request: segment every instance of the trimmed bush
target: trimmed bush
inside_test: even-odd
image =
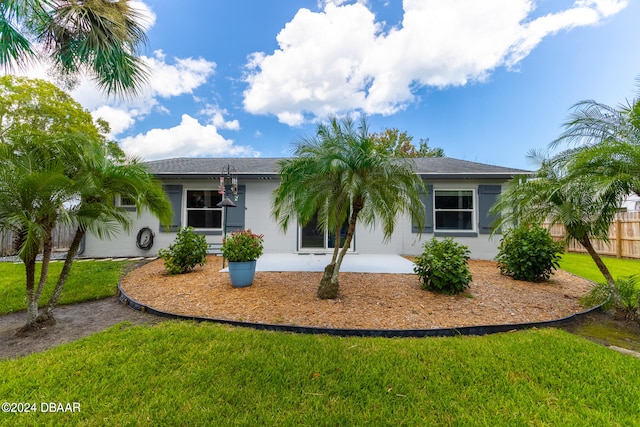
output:
[[[539,226],[519,227],[510,229],[503,237],[500,244],[498,256],[496,257],[501,273],[517,280],[536,282],[548,280],[559,266],[559,261],[563,252],[563,245],[559,242],[554,242],[552,237],[547,230]]]
[[[451,295],[459,293],[468,287],[472,277],[467,263],[470,252],[467,246],[456,243],[452,238],[445,238],[441,241],[434,238],[425,243],[422,255],[416,258],[414,270],[419,277],[422,284],[422,289]]]
[[[191,271],[197,265],[201,266],[205,264],[208,247],[205,236],[194,232],[192,227],[187,227],[179,229],[175,242],[166,249],[159,249],[158,254],[164,261],[165,267],[170,274],[182,274]]]

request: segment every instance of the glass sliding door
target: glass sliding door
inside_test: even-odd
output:
[[[317,218],[316,216],[306,225],[300,227],[300,249],[303,250],[315,249],[320,250],[329,250],[334,248],[336,243],[335,231],[327,232],[320,230]],[[348,230],[348,223],[345,221],[340,230],[340,241],[339,245],[342,246]],[[355,236],[351,243],[351,248],[353,248],[353,241],[355,240]]]
[[[300,240],[300,247],[303,249],[325,249],[325,233],[319,229],[318,224],[317,217],[313,216],[315,217],[305,226],[301,227]]]

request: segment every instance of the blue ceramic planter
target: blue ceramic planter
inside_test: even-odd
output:
[[[252,284],[254,278],[256,266],[256,260],[252,261],[244,262],[230,262],[228,263],[230,277],[233,287],[246,287]]]

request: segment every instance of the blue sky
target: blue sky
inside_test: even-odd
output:
[[[86,80],[71,94],[95,115],[107,119],[112,125],[112,136],[125,150],[149,160],[185,156],[211,157],[236,156],[278,157],[291,155],[292,144],[299,138],[313,133],[317,122],[331,115],[367,113],[372,132],[395,127],[418,139],[429,138],[431,146],[444,148],[446,156],[498,165],[530,169],[535,167],[525,156],[530,149],[542,149],[558,135],[573,103],[587,98],[614,105],[634,96],[640,68],[640,33],[636,28],[640,17],[640,0],[621,0],[422,0],[314,1],[254,0],[196,1],[152,0],[134,3],[148,15],[148,42],[143,53],[152,70],[151,84],[140,98],[130,100],[106,99]],[[35,69],[31,75],[44,75]]]

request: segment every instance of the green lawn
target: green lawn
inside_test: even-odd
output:
[[[0,401],[35,404],[36,413],[0,413],[0,426],[63,425],[235,425],[330,426],[343,425],[400,426],[446,425],[473,426],[622,426],[639,425],[640,406],[637,396],[640,379],[640,360],[616,352],[560,330],[546,329],[473,337],[407,339],[349,338],[268,332],[203,323],[169,321],[152,326],[118,325],[101,333],[27,357],[0,362]],[[122,264],[89,262],[75,264],[70,288],[89,286],[85,299],[113,294]],[[80,413],[43,413],[49,402],[80,404]],[[0,266],[0,289],[3,293],[10,288],[3,273],[19,267]],[[574,262],[582,267],[588,267],[588,257]]]
[[[203,323],[167,322],[153,326],[120,326],[44,353],[0,363],[0,395],[5,402],[34,402],[39,412],[42,402],[79,402],[81,413],[1,413],[0,424],[9,426],[32,425],[239,425],[328,426],[347,425],[398,426],[451,425],[512,426],[516,425],[599,426],[637,426],[640,407],[636,391],[640,380],[640,361],[556,329],[549,329],[475,337],[412,339],[346,338],[268,332]]]
[[[585,254],[565,253],[562,257],[560,264],[561,269],[565,270],[579,276],[586,278],[595,282],[604,282],[605,280],[603,276],[597,268],[591,257]],[[610,271],[615,280],[622,276],[626,276],[640,273],[640,260],[622,259],[607,257],[603,257],[603,261]]]
[[[90,261],[82,262],[75,261],[59,302],[61,305],[102,298],[115,295],[117,288],[117,284],[128,262],[106,262]],[[15,264],[2,262],[0,266],[0,315],[15,311],[26,309],[25,294],[25,268],[23,263]],[[52,262],[50,266],[49,278],[41,299],[41,305],[45,304],[52,292],[63,264],[59,262]],[[38,278],[40,264],[38,264]]]

